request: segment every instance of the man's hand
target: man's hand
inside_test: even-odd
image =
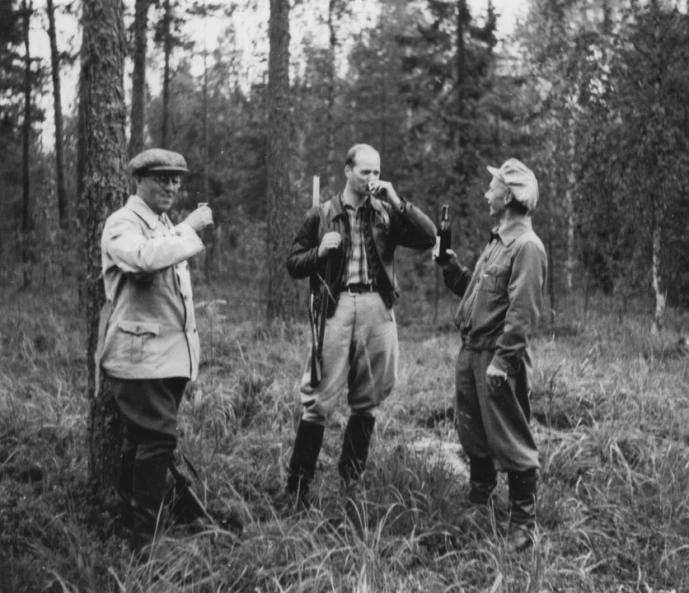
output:
[[[198,208],[192,211],[186,218],[184,222],[191,226],[194,231],[198,233],[205,228],[213,224],[213,218],[212,211],[206,204],[201,204]]]
[[[441,263],[434,257],[434,261],[444,270],[446,270],[452,267],[459,267],[459,262],[456,254],[452,249],[448,249],[444,252],[449,256]]]
[[[318,257],[321,258],[325,257],[331,250],[337,249],[340,245],[342,241],[342,237],[339,233],[335,231],[331,231],[324,235],[318,249]]]
[[[507,379],[507,373],[499,369],[491,363],[486,371],[486,378],[489,391],[494,391],[498,389]]]
[[[397,209],[402,203],[393,186],[390,182],[378,180],[379,181],[369,182],[369,189],[372,195],[379,199],[386,200]]]

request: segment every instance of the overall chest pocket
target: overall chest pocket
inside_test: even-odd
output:
[[[484,271],[481,279],[480,290],[486,292],[494,294],[503,294],[507,292],[510,278],[510,269],[508,266],[490,265]]]

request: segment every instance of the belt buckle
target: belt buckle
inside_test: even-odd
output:
[[[354,296],[358,294],[355,290],[353,293],[351,285],[349,286],[347,286],[347,291],[350,296]]]

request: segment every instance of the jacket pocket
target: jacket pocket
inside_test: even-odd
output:
[[[124,333],[129,339],[125,338],[125,342],[129,344],[129,358],[132,363],[136,363],[141,362],[143,355],[146,342],[152,337],[159,335],[160,329],[160,325],[156,323],[122,320],[118,322],[118,329]]]
[[[491,266],[484,271],[479,288],[482,291],[493,293],[506,293],[509,284],[510,276],[510,268],[502,266]]]

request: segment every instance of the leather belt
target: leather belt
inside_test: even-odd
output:
[[[371,292],[376,292],[373,286],[369,284],[351,284],[347,287],[347,291],[350,295],[353,294],[359,294]]]

